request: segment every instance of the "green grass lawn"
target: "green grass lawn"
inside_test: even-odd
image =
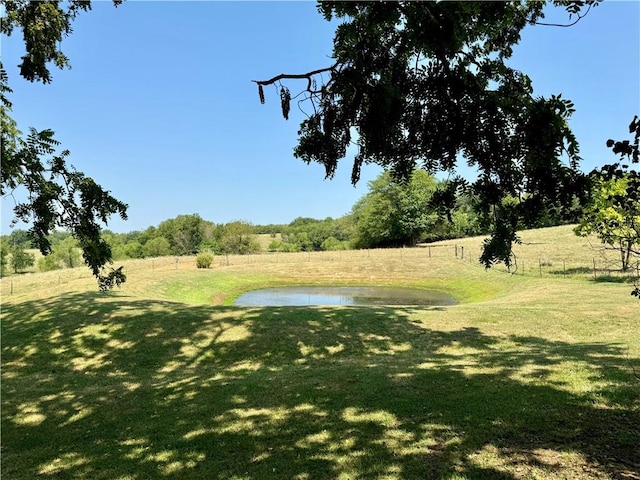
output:
[[[10,296],[3,283],[2,332],[2,478],[141,479],[169,478],[184,479],[626,479],[640,478],[640,303],[630,295],[629,283],[595,281],[588,276],[573,278],[512,275],[451,257],[428,257],[417,249],[306,255],[295,254],[218,262],[212,270],[158,268],[154,270],[128,265],[129,279],[120,291],[101,295],[82,269],[61,279],[50,274],[34,275]],[[242,308],[230,306],[231,299],[246,289],[286,284],[389,285],[436,288],[455,295],[462,303],[447,308],[299,307]],[[557,249],[567,248],[559,239]]]

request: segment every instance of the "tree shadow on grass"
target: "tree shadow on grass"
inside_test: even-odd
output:
[[[510,479],[535,477],[624,478],[638,474],[640,426],[638,391],[623,347],[609,344],[571,344],[527,336],[493,337],[476,328],[447,331],[427,329],[414,319],[416,310],[446,320],[447,311],[388,308],[246,308],[194,306],[168,302],[131,300],[121,296],[88,293],[4,306],[2,317],[2,469],[7,478],[207,478],[285,478],[308,479],[359,478]]]

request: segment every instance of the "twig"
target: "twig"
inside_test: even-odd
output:
[[[574,21],[570,23],[566,24],[552,23],[542,22],[536,21],[534,22],[516,9],[514,9],[515,13],[517,14],[524,20],[528,23],[536,25],[545,26],[559,27],[564,28],[570,27],[575,25],[583,18],[588,14],[591,9],[592,5],[593,4],[589,4],[587,9],[585,13],[581,15],[579,11],[576,14],[578,18]]]
[[[576,14],[578,18],[573,22],[568,24],[565,24],[549,23],[535,21],[535,25],[547,26],[551,26],[565,28],[570,27],[575,25],[583,18],[588,14],[593,4],[589,4],[587,10],[582,16],[579,12]]]

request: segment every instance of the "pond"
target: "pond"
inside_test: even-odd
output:
[[[381,306],[404,305],[437,306],[454,305],[458,303],[453,297],[438,291],[399,287],[334,287],[312,286],[297,286],[293,287],[282,287],[261,289],[247,292],[241,295],[235,300],[234,305],[241,306],[322,306],[334,305]]]

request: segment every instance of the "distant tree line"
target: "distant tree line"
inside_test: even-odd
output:
[[[218,225],[195,214],[179,215],[141,231],[117,233],[108,230],[102,231],[102,238],[110,247],[114,261],[168,256],[194,255],[205,252],[215,255],[257,253],[263,250],[256,235],[270,235],[272,239],[265,249],[270,252],[328,251],[353,249],[413,246],[419,243],[486,234],[491,230],[491,222],[477,214],[476,197],[457,193],[447,198],[451,191],[446,180],[438,180],[419,169],[407,178],[399,178],[385,171],[369,183],[369,191],[354,205],[349,213],[339,218],[317,219],[299,216],[288,224],[253,225],[249,222],[240,220]],[[36,261],[34,254],[26,250],[36,247],[28,231],[15,229],[11,234],[3,236],[0,247],[2,274],[22,272],[37,264],[37,270],[44,271],[81,266],[82,261],[80,244],[68,232],[56,231],[48,236],[52,252]],[[548,206],[541,218],[540,227],[578,222],[583,212],[577,202],[574,214],[567,217],[566,210],[555,209],[553,205]],[[516,204],[521,200],[510,198],[503,200],[503,208]],[[448,203],[452,208],[441,209],[442,202]]]
[[[245,221],[235,221],[224,224],[215,224],[210,221],[202,219],[199,214],[182,215],[163,221],[156,227],[152,226],[143,231],[135,231],[123,234],[119,234],[107,231],[103,234],[105,239],[110,245],[115,259],[158,257],[172,255],[179,256],[196,254],[203,251],[208,251],[214,254],[247,254],[260,252],[260,246],[255,237],[252,224]]]
[[[336,219],[328,217],[323,220],[304,217],[299,217],[288,224],[274,224],[254,226],[254,234],[269,234],[274,238],[268,247],[269,251],[290,252],[414,246],[418,243],[488,234],[493,226],[491,217],[477,215],[477,203],[480,199],[471,195],[458,193],[450,187],[448,180],[437,180],[425,171],[419,169],[407,178],[397,178],[390,172],[384,172],[368,184],[369,190],[352,208],[351,213]],[[542,208],[537,227],[545,227],[578,222],[583,212],[576,198],[573,209],[568,213],[552,204]],[[504,205],[518,205],[522,199],[506,198]],[[451,208],[442,208],[443,202]],[[517,228],[526,228],[518,223]]]
[[[253,231],[253,225],[244,221],[236,221],[218,225],[203,219],[197,214],[179,216],[162,222],[156,227],[152,226],[143,231],[134,231],[126,233],[115,233],[108,230],[102,231],[102,239],[110,246],[114,260],[134,259],[155,257],[192,255],[201,252],[209,252],[213,254],[247,254],[260,252],[260,246]],[[27,250],[37,248],[28,230],[15,229],[10,235],[3,235],[0,239],[0,262],[2,276],[8,273],[21,273],[36,265],[39,271],[48,271],[64,268],[71,268],[82,265],[82,251],[78,243],[69,232],[55,231],[47,236],[51,246],[51,253],[36,260],[34,253]]]

